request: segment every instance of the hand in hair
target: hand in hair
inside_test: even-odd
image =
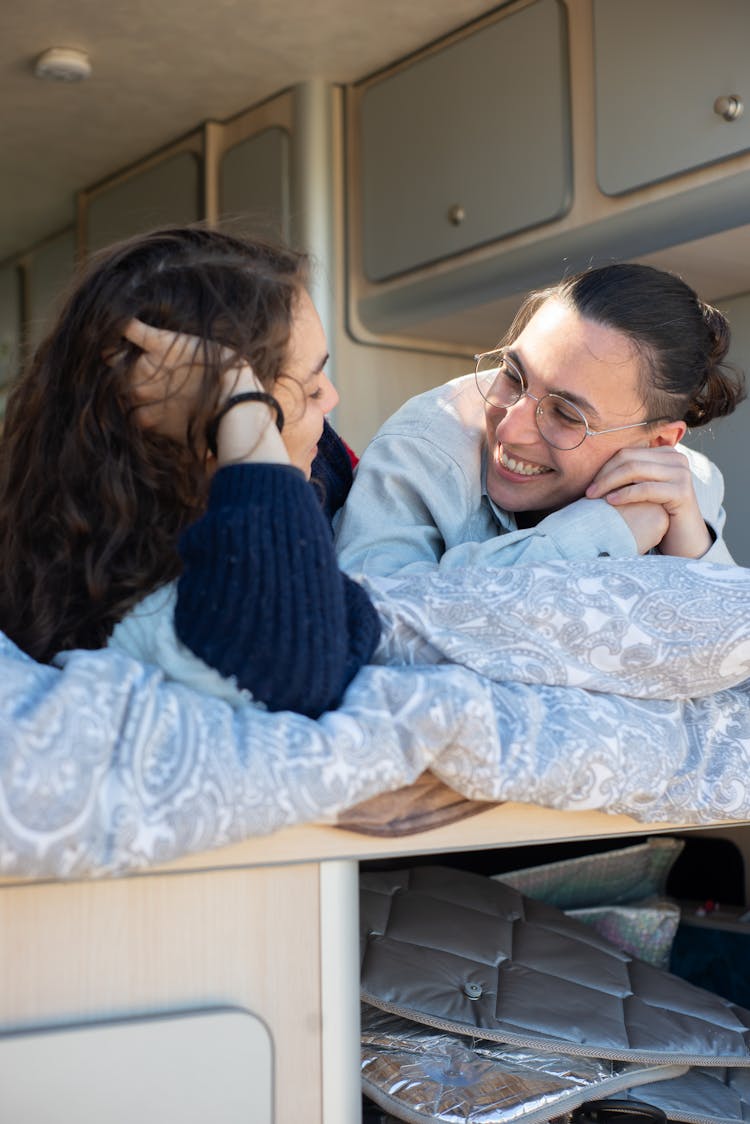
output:
[[[218,374],[221,388],[216,401],[217,410],[228,397],[248,391],[265,390],[248,363],[239,362],[228,348],[192,335],[160,329],[133,317],[123,329],[123,337],[138,347],[141,353],[132,368],[131,387],[140,424],[184,444],[187,440],[189,425],[200,397],[206,395],[206,375],[212,366]],[[288,463],[288,455],[272,419],[270,409],[260,401],[238,404],[222,418],[217,435],[217,460],[219,465],[252,461]]]
[[[700,558],[712,546],[712,539],[701,514],[694,489],[691,471],[686,457],[669,444],[645,447],[628,447],[620,450],[603,466],[585,493],[590,498],[603,497],[620,511],[634,533],[641,553],[655,546],[664,554],[693,558]],[[653,508],[653,531],[644,533],[642,520],[649,518],[644,508]],[[665,527],[660,536],[649,542],[657,532],[659,526]]]
[[[124,327],[123,337],[140,349],[140,354],[133,365],[131,373],[131,388],[139,422],[144,428],[153,429],[182,443],[186,441],[188,424],[204,382],[205,368],[211,347],[214,361],[221,362],[221,357],[211,344],[196,337],[156,328],[133,317]]]

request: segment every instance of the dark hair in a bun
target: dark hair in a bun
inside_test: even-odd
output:
[[[690,427],[706,424],[714,418],[730,414],[745,396],[744,381],[739,373],[724,363],[731,343],[729,326],[725,316],[712,306],[699,302],[712,345],[712,350],[708,356],[703,382],[695,388],[684,417]]]

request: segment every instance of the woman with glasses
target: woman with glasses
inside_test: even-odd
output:
[[[730,330],[724,315],[707,305],[677,276],[642,265],[614,264],[570,277],[555,287],[528,295],[500,347],[475,358],[475,373],[412,399],[383,426],[364,454],[337,529],[339,560],[348,571],[383,575],[471,565],[504,566],[519,562],[635,556],[655,549],[665,554],[732,563],[721,535],[724,522],[722,477],[703,455],[677,445],[688,429],[732,412],[744,396],[743,377],[724,366]]]

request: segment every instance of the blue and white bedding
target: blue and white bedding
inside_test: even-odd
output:
[[[0,634],[0,870],[8,874],[69,876],[127,870],[296,824],[327,818],[366,798],[408,784],[426,769],[472,799],[533,802],[564,809],[600,809],[646,820],[691,823],[750,819],[750,570],[661,557],[616,562],[554,563],[492,571],[472,570],[369,582],[385,624],[378,666],[364,668],[347,692],[342,708],[315,721],[290,713],[270,714],[251,705],[236,707],[166,680],[160,671],[113,650],[65,653],[54,667],[36,665]]]
[[[469,754],[445,750],[432,765],[432,772],[468,798],[531,802],[562,809],[599,809],[644,820],[701,823],[724,819],[744,820],[750,817],[750,570],[671,558],[646,557],[627,561],[556,562],[497,570],[469,569],[367,583],[387,626],[377,659],[389,665],[453,664],[473,670],[488,684],[493,703],[496,739],[475,744]]]

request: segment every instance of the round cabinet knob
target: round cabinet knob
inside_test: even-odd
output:
[[[739,95],[735,94],[730,95],[722,95],[716,99],[713,106],[714,112],[728,122],[736,120],[743,115],[744,107],[742,100]]]
[[[450,206],[447,213],[447,218],[451,225],[458,226],[462,224],[466,217],[466,212],[464,207],[460,204],[457,203]]]

